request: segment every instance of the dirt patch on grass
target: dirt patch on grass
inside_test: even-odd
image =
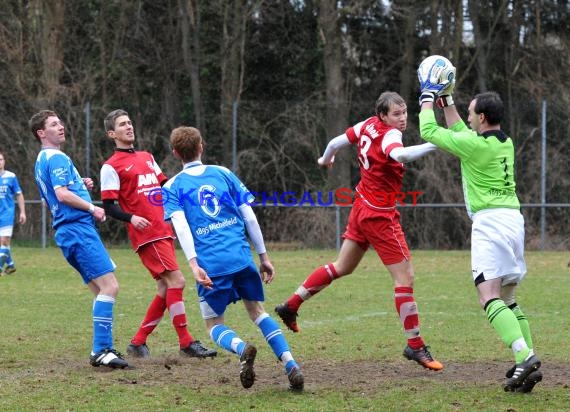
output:
[[[447,382],[451,384],[471,383],[476,380],[477,385],[501,388],[505,372],[513,365],[505,362],[487,362],[465,363],[447,362],[443,371],[437,372],[424,369],[413,362],[404,360],[389,363],[364,360],[349,363],[323,360],[311,360],[301,363],[305,377],[305,390],[312,392],[323,390],[357,391],[364,394],[373,393],[388,386],[407,385],[417,385],[427,381]],[[224,353],[216,358],[203,360],[183,358],[176,355],[146,359],[128,359],[134,367],[125,371],[118,370],[114,371],[104,367],[94,369],[84,363],[77,366],[81,369],[90,368],[102,378],[108,379],[107,373],[112,372],[114,378],[127,385],[138,385],[151,387],[175,384],[183,384],[198,391],[207,391],[214,387],[218,390],[224,390],[224,384],[229,392],[241,388],[239,377],[239,357]],[[280,363],[260,360],[256,364],[256,382],[249,391],[273,389],[278,390],[287,390],[288,382]],[[570,363],[555,363],[543,362],[541,369],[544,378],[539,386],[570,388]]]

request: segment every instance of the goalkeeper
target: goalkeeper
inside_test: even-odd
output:
[[[494,92],[486,92],[476,95],[469,104],[468,117],[469,129],[459,116],[452,97],[455,84],[455,68],[451,67],[453,74],[450,81],[430,78],[430,71],[418,70],[421,91],[420,131],[422,138],[460,159],[464,196],[468,214],[472,220],[471,249],[472,274],[481,305],[490,323],[506,345],[514,351],[515,366],[508,371],[504,391],[530,392],[536,383],[542,380],[542,374],[538,369],[542,364],[534,352],[528,320],[516,302],[516,289],[527,271],[524,256],[524,220],[517,195],[514,174],[515,154],[512,140],[501,128],[504,109],[500,96]],[[448,128],[438,126],[434,114],[434,101],[442,108]]]

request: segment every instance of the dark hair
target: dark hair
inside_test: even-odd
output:
[[[29,126],[35,138],[39,141],[42,141],[37,134],[37,131],[45,128],[45,123],[48,118],[52,116],[59,117],[57,113],[53,111],[49,110],[42,110],[32,116],[29,121]]]
[[[484,114],[487,121],[489,125],[499,125],[503,119],[504,113],[504,106],[502,101],[498,93],[494,92],[484,92],[476,95],[474,98],[476,101],[474,111],[477,114]]]
[[[171,146],[178,154],[185,163],[196,160],[198,158],[200,145],[203,141],[200,131],[197,128],[181,126],[172,130],[170,137],[170,142]]]
[[[392,105],[406,105],[405,101],[398,93],[390,91],[386,91],[381,94],[378,98],[375,105],[375,113],[378,117],[382,114],[387,115]]]
[[[104,123],[105,131],[114,130],[115,130],[115,122],[118,117],[123,116],[129,116],[127,112],[125,110],[121,109],[117,109],[115,110],[110,112],[106,117],[104,121]]]

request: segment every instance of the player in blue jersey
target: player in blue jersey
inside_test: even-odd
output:
[[[16,270],[15,264],[11,255],[10,244],[13,231],[13,227],[15,216],[15,204],[14,200],[16,200],[19,208],[18,223],[25,224],[26,220],[25,203],[23,194],[16,175],[12,172],[5,169],[6,160],[4,153],[0,152],[0,273],[13,274]],[[6,269],[4,271],[4,265],[6,265]]]
[[[35,177],[41,197],[51,212],[56,241],[68,263],[78,271],[89,288],[95,295],[92,311],[93,327],[93,340],[90,362],[93,367],[106,366],[113,368],[124,368],[129,365],[114,348],[112,331],[113,327],[113,309],[119,286],[114,271],[116,267],[102,243],[95,225],[95,221],[101,222],[105,221],[105,210],[92,204],[89,192],[93,186],[93,181],[89,178],[82,178],[70,158],[59,149],[65,141],[65,126],[56,112],[43,110],[30,117],[29,125],[34,136],[41,144],[41,150],[38,155],[35,166]]]
[[[170,140],[174,155],[183,162],[183,171],[172,178],[163,186],[163,197],[166,220],[171,220],[196,281],[201,311],[211,338],[216,344],[230,352],[239,355],[241,364],[240,377],[243,388],[250,388],[255,381],[254,363],[257,352],[255,346],[240,339],[237,334],[224,323],[224,313],[229,304],[242,300],[250,318],[259,328],[275,355],[283,364],[289,380],[289,389],[297,391],[303,390],[304,378],[299,366],[292,356],[289,346],[278,324],[265,310],[262,303],[264,299],[263,282],[270,283],[275,275],[275,271],[267,253],[259,225],[250,204],[255,199],[235,175],[226,168],[202,164],[201,157],[204,149],[202,137],[198,129],[190,127],[179,127],[172,131]],[[260,258],[259,272],[254,262],[246,234],[246,230]]]

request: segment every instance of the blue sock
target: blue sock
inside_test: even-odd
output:
[[[16,266],[15,265],[11,255],[11,250],[9,246],[7,248],[6,246],[6,251],[7,257],[6,262],[7,266],[12,267]]]
[[[4,246],[0,246],[0,270],[3,268],[5,263],[7,262],[9,254],[9,249]]]
[[[222,325],[216,325],[210,329],[210,336],[213,341],[220,347],[230,352],[235,353],[241,356],[246,345],[244,341],[239,338],[235,332],[225,325],[221,324]]]
[[[93,336],[93,346],[92,351],[95,354],[105,349],[114,349],[112,329],[113,325],[113,308],[115,300],[113,297],[105,295],[97,295],[93,305],[92,318],[93,316],[93,327],[94,331]]]
[[[255,322],[260,329],[263,335],[276,356],[285,366],[287,374],[289,373],[293,367],[298,366],[291,354],[289,346],[277,322],[266,313],[264,313],[258,317]]]

